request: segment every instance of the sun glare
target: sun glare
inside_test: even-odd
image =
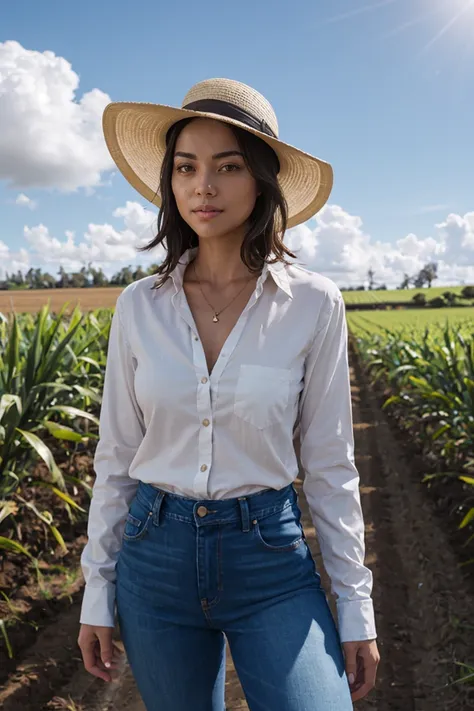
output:
[[[443,4],[439,7],[443,10],[442,14],[446,19],[442,18],[441,26],[435,34],[423,48],[423,52],[427,51],[445,35],[449,32],[454,31],[455,27],[460,27],[464,24],[469,23],[469,19],[474,22],[474,0],[443,0]],[[474,23],[471,27],[474,28]]]

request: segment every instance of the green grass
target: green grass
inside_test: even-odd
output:
[[[342,291],[343,296],[346,304],[365,304],[380,303],[407,302],[411,301],[414,295],[418,293],[424,294],[428,300],[442,295],[444,292],[449,291],[459,295],[465,286],[439,286],[441,287],[421,288],[413,288],[401,290],[361,291]]]
[[[474,330],[474,307],[462,308],[433,309],[427,308],[387,311],[383,310],[377,311],[347,311],[347,319],[350,330],[356,334],[364,332],[373,333],[387,329],[391,331],[403,329],[413,330],[414,329],[422,331],[425,327],[442,328],[447,323],[457,328]]]

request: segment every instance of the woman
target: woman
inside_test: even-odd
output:
[[[371,597],[372,575],[364,565],[364,530],[354,458],[345,312],[340,291],[331,280],[289,263],[292,254],[282,242],[285,229],[307,220],[326,203],[332,186],[331,166],[278,140],[278,124],[271,105],[256,90],[235,81],[214,79],[193,86],[180,109],[160,105],[119,103],[109,105],[104,112],[104,133],[111,155],[128,181],[146,198],[161,207],[157,237],[145,249],[167,246],[158,274],[135,282],[120,295],[112,323],[95,466],[96,476],[82,565],[86,581],[79,639],[86,670],[109,682],[119,654],[111,639],[116,614],[129,663],[148,711],[223,711],[225,680],[225,637],[251,711],[347,711],[373,687],[379,658]],[[339,610],[336,628],[300,523],[300,512],[293,483],[299,473],[293,439],[297,427],[304,487]]]

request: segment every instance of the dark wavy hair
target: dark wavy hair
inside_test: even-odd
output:
[[[277,179],[280,168],[279,159],[271,147],[258,137],[251,133],[229,124],[237,140],[247,167],[257,183],[259,194],[249,220],[249,227],[245,235],[241,249],[241,260],[253,274],[261,271],[265,263],[286,262],[288,257],[295,258],[294,254],[284,245],[283,238],[287,225],[287,204]],[[198,246],[198,236],[180,215],[172,189],[171,182],[173,171],[176,142],[183,128],[194,119],[183,119],[170,127],[166,139],[166,150],[161,170],[159,191],[161,195],[162,203],[158,219],[158,232],[156,237],[138,251],[148,251],[160,245],[166,246],[166,257],[157,269],[157,281],[153,287],[158,288],[163,285],[177,265],[187,249]]]

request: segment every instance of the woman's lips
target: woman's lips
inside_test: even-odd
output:
[[[197,210],[193,212],[201,219],[206,221],[210,220],[219,215],[224,211],[221,210]]]

